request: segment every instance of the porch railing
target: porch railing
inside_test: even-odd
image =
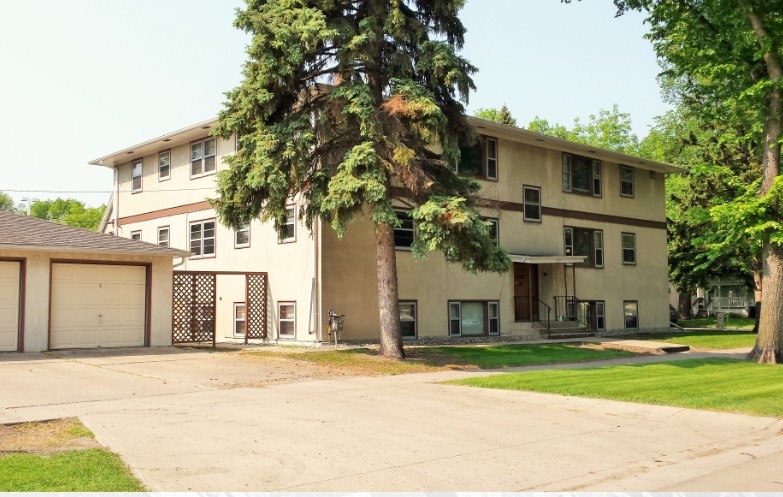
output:
[[[536,321],[546,328],[547,338],[550,338],[551,332],[551,315],[552,307],[550,306],[540,299],[537,299],[538,303],[539,310],[538,315]],[[540,311],[545,311],[546,317],[544,320],[542,317],[545,313]]]
[[[562,321],[573,321],[578,323],[588,329],[590,329],[590,304],[579,299],[573,296],[554,296],[555,306],[555,315],[557,320]]]

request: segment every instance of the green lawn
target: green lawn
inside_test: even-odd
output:
[[[682,327],[687,328],[716,328],[716,317],[711,317],[697,318],[677,321],[677,324]],[[755,324],[755,318],[746,318],[731,316],[726,316],[725,321],[726,328],[735,329],[752,330]]]
[[[703,360],[683,360],[654,364],[617,366],[571,370],[553,370],[507,374],[453,381],[447,383],[478,387],[519,390],[643,403],[778,417],[783,417],[783,366],[769,365],[726,359],[707,359]]]
[[[273,357],[307,361],[347,373],[390,375],[432,371],[441,369],[466,368],[486,369],[566,362],[580,362],[632,356],[631,352],[616,350],[604,350],[594,346],[575,343],[554,343],[550,344],[529,344],[474,346],[424,346],[406,347],[407,361],[397,361],[379,356],[377,351],[368,349],[321,350],[248,351],[243,354],[253,357]]]
[[[639,339],[687,345],[697,349],[731,349],[745,347],[752,347],[755,343],[757,335],[749,332],[724,331],[714,330],[708,331],[679,332],[662,334],[646,335],[638,337]]]
[[[138,482],[119,458],[110,452],[102,449],[89,449],[69,451],[48,456],[28,454],[14,454],[0,457],[0,492],[112,492],[116,491],[129,492],[141,492],[146,489]]]

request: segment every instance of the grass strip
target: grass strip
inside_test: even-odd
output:
[[[0,457],[0,492],[112,492],[118,491],[127,492],[141,492],[145,490],[117,455],[102,449],[90,449],[69,451],[48,456],[29,454],[13,454]]]
[[[615,366],[574,370],[553,370],[505,374],[481,378],[471,378],[446,383],[477,387],[516,390],[623,401],[776,417],[783,417],[783,367],[728,359],[702,359],[698,360],[680,360],[665,363]]]

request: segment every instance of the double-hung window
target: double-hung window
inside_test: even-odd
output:
[[[619,166],[620,180],[620,192],[621,196],[628,197],[634,197],[634,168],[627,166],[621,165]]]
[[[278,331],[280,337],[289,338],[295,338],[296,323],[295,321],[296,307],[296,302],[278,302]]]
[[[133,240],[141,241],[141,237],[142,235],[140,230],[136,230],[131,232],[130,237]]]
[[[197,177],[213,173],[216,168],[216,138],[209,138],[197,142],[191,143],[191,177]]]
[[[394,211],[400,221],[400,225],[394,228],[394,235],[395,247],[399,249],[410,249],[414,241],[414,224],[412,216],[409,211]]]
[[[169,226],[164,226],[157,229],[157,244],[163,246],[168,247],[170,243],[170,231]]]
[[[489,235],[493,242],[495,247],[499,247],[499,220],[494,218],[488,218],[483,220],[489,224]]]
[[[246,320],[246,306],[244,302],[238,302],[233,304],[233,330],[235,336],[245,336]]]
[[[279,234],[279,243],[288,243],[296,241],[296,205],[291,205],[286,207],[286,218],[283,232]]]
[[[143,162],[142,158],[132,162],[131,176],[131,180],[132,192],[138,192],[142,191]]]
[[[461,147],[460,161],[457,170],[458,174],[492,180],[498,180],[498,142],[496,138],[481,136],[477,138],[476,143],[468,147]]]
[[[526,221],[541,222],[541,188],[532,186],[523,186],[523,219]]]
[[[599,268],[604,266],[604,255],[603,232],[599,230],[571,227],[564,227],[564,251],[566,256],[586,256],[585,263],[579,265],[585,267],[597,267]]]
[[[622,263],[628,265],[632,265],[636,264],[636,241],[635,234],[631,233],[621,233],[622,243]]]
[[[476,302],[472,301],[451,301],[448,303],[449,315],[449,334],[452,336],[462,336],[495,335],[499,334],[499,303],[496,301]]]
[[[159,153],[158,156],[158,173],[159,181],[162,181],[170,179],[171,163],[171,150],[167,150]]]
[[[415,339],[417,336],[417,303],[414,301],[399,301],[399,312],[402,335],[403,338],[410,338]]]
[[[190,237],[189,244],[193,257],[209,257],[215,255],[216,242],[216,224],[214,219],[209,220],[199,221],[191,223],[189,233]]]
[[[244,224],[239,227],[235,232],[235,248],[245,248],[250,246],[250,228],[248,224]]]
[[[601,161],[566,153],[563,153],[562,157],[563,167],[563,191],[591,195],[598,197],[602,196],[601,169]]]

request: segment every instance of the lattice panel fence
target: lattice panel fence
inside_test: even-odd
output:
[[[185,343],[210,341],[214,343],[215,337],[216,274],[196,273],[174,272],[172,339],[173,343]]]
[[[250,338],[257,338],[266,339],[268,335],[267,304],[267,273],[261,273],[259,274],[246,274],[247,307],[246,322],[247,330],[246,335],[246,341]]]

